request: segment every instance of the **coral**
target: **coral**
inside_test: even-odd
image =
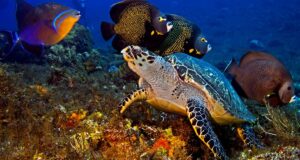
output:
[[[275,108],[268,105],[266,105],[267,110],[269,114],[269,118],[268,118],[272,123],[276,132],[277,135],[282,137],[286,139],[292,139],[299,140],[300,138],[300,121],[299,123],[300,115],[300,101],[295,101],[297,102],[287,105],[289,106],[284,106]]]
[[[32,89],[40,96],[45,96],[49,95],[49,91],[48,88],[41,85],[31,85],[28,87]]]
[[[160,135],[154,142],[151,148],[146,152],[142,154],[142,157],[146,158],[147,157],[153,157],[153,159],[186,159],[188,158],[187,153],[187,151],[185,147],[186,146],[186,142],[182,140],[183,139],[179,136],[174,136],[171,128],[166,128],[168,129],[162,130]]]
[[[152,149],[156,150],[161,148],[167,151],[168,149],[169,151],[170,147],[169,141],[163,138],[158,138],[160,139],[156,140],[152,147]]]
[[[78,111],[72,112],[71,114],[67,116],[67,120],[64,126],[67,128],[73,128],[79,125],[80,122],[85,118],[86,118],[87,114],[87,111],[81,109]]]
[[[81,70],[85,70],[88,72],[92,72],[103,68],[103,66],[108,62],[101,60],[103,56],[100,53],[97,49],[93,49],[93,42],[89,32],[84,26],[77,24],[74,28],[63,41],[58,44],[52,46],[47,49],[46,59],[50,66],[55,68],[68,67],[74,67]]]
[[[90,146],[88,140],[90,137],[89,133],[85,132],[80,132],[82,133],[76,133],[76,134],[71,136],[70,139],[70,144],[73,149],[81,156],[83,156],[90,148]]]
[[[252,160],[284,160],[282,159],[289,160],[295,160],[300,158],[300,149],[295,147],[290,146],[287,146],[283,147],[278,147],[276,151],[272,152],[269,152],[257,155],[249,159]]]
[[[33,157],[33,160],[42,160],[47,159],[45,155],[42,153],[38,153],[38,152],[37,150]]]

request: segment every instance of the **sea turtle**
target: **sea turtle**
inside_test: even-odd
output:
[[[213,153],[216,158],[223,159],[228,159],[224,150],[217,136],[213,130],[210,121],[214,121],[218,124],[224,125],[229,124],[237,124],[239,134],[244,143],[250,146],[257,147],[262,147],[261,143],[259,142],[249,124],[255,122],[256,118],[248,110],[231,85],[226,79],[223,74],[210,64],[182,53],[177,53],[164,58],[160,56],[156,55],[152,52],[138,46],[129,46],[124,49],[121,52],[130,69],[140,77],[139,82],[140,89],[127,96],[120,105],[122,114],[133,102],[144,100],[151,105],[160,110],[180,114],[188,117],[191,124],[194,130],[197,135]]]

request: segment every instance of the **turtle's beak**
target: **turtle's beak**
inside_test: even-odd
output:
[[[124,60],[128,62],[131,62],[138,59],[138,57],[139,57],[143,56],[141,55],[142,51],[142,48],[138,46],[137,46],[132,45],[128,46],[121,51],[121,52],[123,55]]]
[[[127,62],[129,62],[133,60],[133,55],[131,53],[132,46],[128,46],[124,48],[121,52],[123,55],[124,60]]]

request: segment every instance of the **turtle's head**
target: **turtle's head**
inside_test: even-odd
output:
[[[172,73],[176,74],[177,73],[170,63],[166,62],[161,56],[159,56],[152,52],[138,46],[136,46],[130,45],[132,46],[128,46],[121,51],[125,60],[128,64],[129,68],[141,77],[145,79],[150,81],[150,79],[157,79],[164,76],[161,75],[172,75]]]
[[[156,55],[152,52],[138,46],[130,45],[123,49],[121,52],[123,55],[124,60],[128,63],[129,68],[135,72],[139,75],[142,76],[145,74],[150,74],[152,73],[147,73],[156,68],[157,60],[162,59],[162,58]]]

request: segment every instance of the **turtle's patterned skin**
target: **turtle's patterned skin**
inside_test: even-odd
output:
[[[223,74],[217,69],[213,66],[206,62],[183,54],[178,53],[173,55],[167,56],[165,59],[170,62],[177,71],[180,77],[187,83],[191,83],[200,89],[202,85],[204,87],[203,89],[207,90],[211,97],[221,105],[224,109],[235,117],[237,121],[241,121],[254,122],[256,119],[248,110],[247,108],[233,88],[232,86]],[[220,124],[229,124],[233,122],[224,120],[217,121]]]
[[[260,146],[252,131],[248,126],[247,123],[255,121],[255,118],[247,109],[223,75],[212,66],[202,61],[197,60],[198,62],[194,61],[186,56],[179,54],[169,56],[165,59],[137,46],[129,46],[122,50],[123,56],[130,69],[140,76],[139,85],[140,89],[129,95],[120,105],[122,114],[133,102],[144,100],[156,108],[163,111],[177,113],[188,117],[191,124],[195,132],[199,138],[212,152],[216,158],[223,159],[229,159],[226,155],[224,149],[221,144],[211,125],[210,121],[212,120],[219,124],[243,124],[241,129],[238,129],[240,136],[245,143],[251,146]]]

